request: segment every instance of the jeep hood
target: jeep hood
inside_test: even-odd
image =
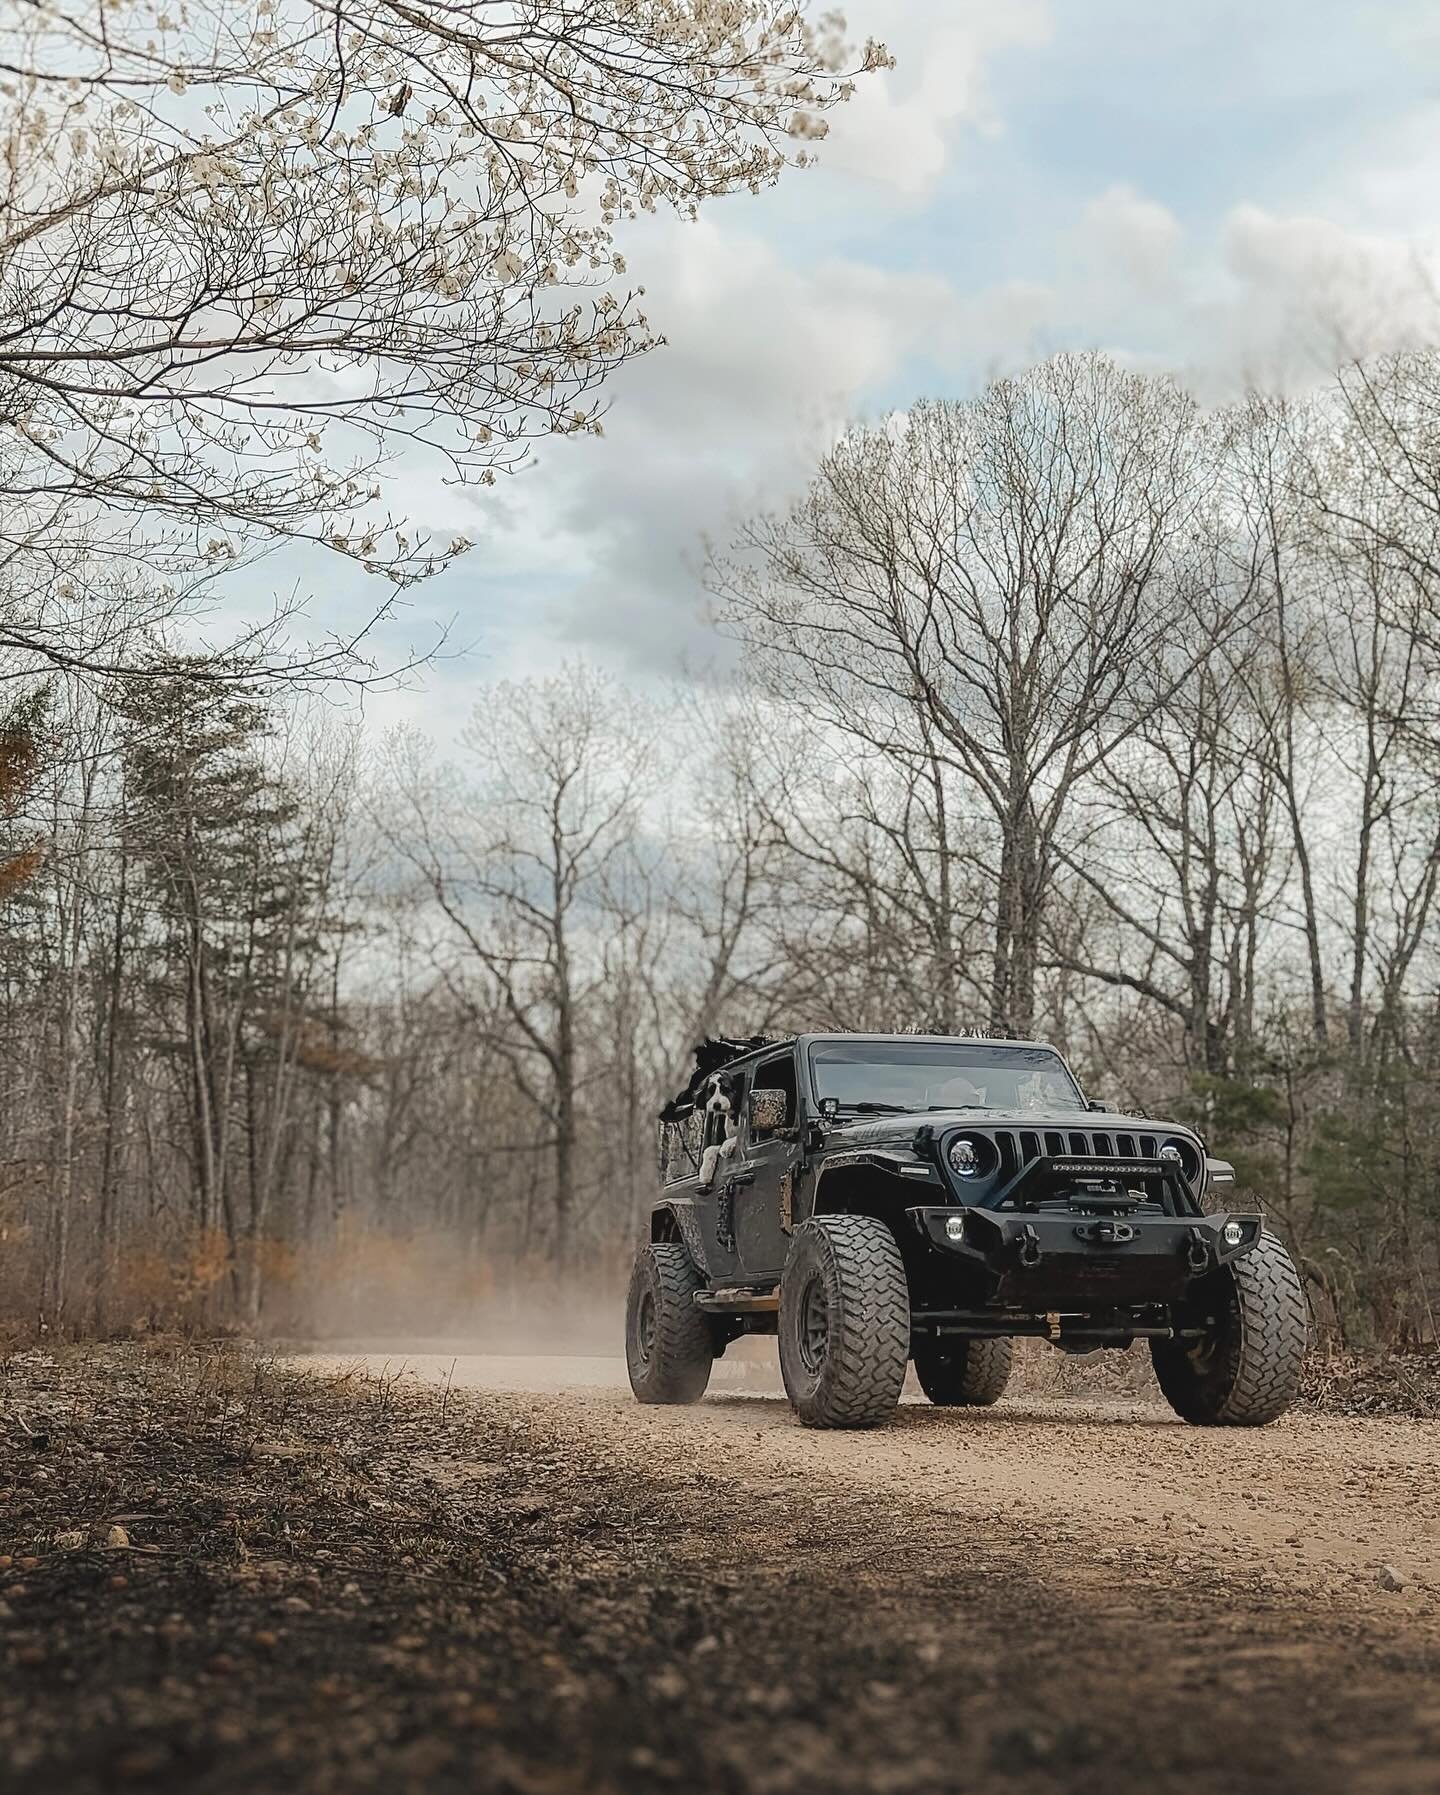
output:
[[[1054,1131],[1116,1132],[1179,1135],[1200,1143],[1193,1129],[1164,1118],[1135,1116],[1116,1111],[1096,1111],[1068,1109],[1018,1110],[978,1107],[966,1107],[944,1110],[919,1110],[902,1114],[837,1118],[827,1125],[827,1136],[851,1142],[910,1141],[918,1127],[927,1126],[938,1134],[956,1128],[1028,1130],[1033,1132]]]

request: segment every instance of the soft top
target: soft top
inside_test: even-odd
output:
[[[804,1035],[788,1034],[773,1037],[757,1034],[750,1037],[708,1037],[693,1048],[695,1066],[687,1085],[666,1103],[658,1118],[665,1123],[681,1122],[694,1111],[706,1080],[732,1062],[764,1049],[801,1041],[853,1040],[860,1041],[981,1041],[998,1046],[1039,1047],[1056,1051],[1050,1041],[992,1035],[980,1029],[947,1034],[914,1031],[895,1031],[833,1030]]]

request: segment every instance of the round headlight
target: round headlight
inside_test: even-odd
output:
[[[1193,1141],[1183,1137],[1172,1137],[1163,1141],[1160,1147],[1158,1157],[1165,1169],[1178,1169],[1188,1184],[1197,1188],[1203,1177],[1203,1162]]]
[[[979,1157],[974,1143],[962,1136],[951,1145],[948,1155],[949,1162],[953,1170],[961,1177],[973,1177],[980,1171]]]

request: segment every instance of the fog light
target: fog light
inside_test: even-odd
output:
[[[1239,1222],[1231,1220],[1225,1224],[1223,1230],[1223,1240],[1227,1246],[1234,1247],[1239,1245],[1244,1241],[1245,1230]]]
[[[960,1216],[952,1216],[946,1219],[945,1229],[948,1239],[957,1242],[963,1240],[965,1229],[964,1218]]]

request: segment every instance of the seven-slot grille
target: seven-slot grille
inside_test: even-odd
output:
[[[1156,1159],[1161,1138],[1154,1134],[1139,1134],[1129,1131],[1084,1131],[989,1129],[999,1156],[1001,1177],[1008,1178],[1032,1161],[1042,1157]]]

